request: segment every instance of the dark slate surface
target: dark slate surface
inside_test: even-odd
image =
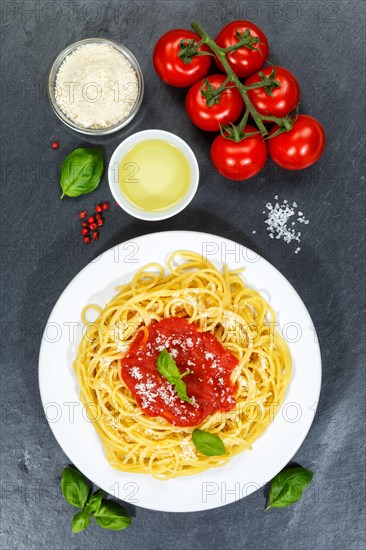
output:
[[[362,68],[364,5],[362,1],[224,2],[133,1],[19,2],[1,0],[1,22],[3,34],[1,96],[3,137],[1,190],[3,199],[1,244],[4,274],[2,337],[1,396],[2,467],[1,490],[2,507],[1,548],[23,550],[101,548],[150,549],[261,549],[290,550],[364,549],[364,387],[362,317],[364,299],[359,284],[364,273],[362,172],[364,76]],[[52,435],[42,411],[38,392],[37,363],[42,330],[53,306],[65,286],[93,257],[122,241],[148,232],[171,229],[191,229],[216,233],[254,248],[281,270],[299,292],[309,310],[319,334],[324,368],[323,387],[316,420],[294,460],[315,471],[313,486],[295,507],[263,513],[264,497],[261,491],[226,507],[202,513],[182,514],[159,513],[135,507],[133,525],[123,533],[104,532],[95,525],[80,535],[70,535],[71,508],[60,498],[59,477],[68,461]],[[270,40],[271,60],[294,71],[302,86],[302,109],[322,120],[328,137],[328,147],[317,166],[302,173],[288,173],[269,164],[252,182],[240,184],[225,181],[210,167],[209,156],[210,137],[191,126],[184,113],[184,92],[168,88],[157,79],[151,64],[152,46],[160,35],[173,26],[187,27],[194,17],[214,35],[224,22],[241,17],[256,20]],[[107,160],[118,143],[133,131],[153,127],[174,131],[192,145],[203,171],[196,199],[186,211],[170,220],[152,225],[132,219],[114,207],[100,241],[87,249],[78,238],[77,210],[111,198],[106,179],[92,196],[59,202],[58,173],[61,160],[72,149],[85,143],[96,143],[104,149]],[[101,139],[86,139],[67,130],[54,116],[46,97],[46,80],[52,59],[69,43],[90,36],[110,37],[130,47],[142,65],[147,91],[140,114],[133,124],[118,135]],[[268,240],[261,210],[274,194],[297,202],[310,221],[303,234],[301,254],[294,256],[294,247]],[[60,151],[51,150],[50,141],[59,139]]]

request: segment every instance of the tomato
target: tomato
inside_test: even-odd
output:
[[[223,28],[216,37],[215,41],[220,47],[225,48],[238,42],[236,31],[244,33],[246,29],[249,29],[251,37],[255,37],[259,38],[259,43],[253,44],[253,50],[246,47],[242,47],[235,51],[226,55],[227,59],[231,67],[239,78],[247,77],[256,72],[263,66],[267,59],[269,50],[267,38],[261,29],[251,22],[243,20],[238,20],[230,23]],[[221,70],[224,70],[220,61],[215,57],[215,62]]]
[[[298,170],[306,168],[310,166],[318,160],[324,151],[326,140],[325,132],[321,124],[313,117],[306,115],[299,115],[293,126],[292,130],[280,134],[272,138],[268,139],[269,154],[273,161],[280,166],[289,170]],[[278,129],[277,125],[270,130],[270,137]]]
[[[249,98],[255,108],[260,114],[280,117],[284,117],[298,105],[300,98],[300,89],[298,81],[286,68],[276,67],[264,67],[261,72],[268,78],[275,68],[275,74],[274,79],[281,84],[272,89],[269,96],[263,87],[254,89],[248,91]],[[256,73],[246,80],[245,85],[251,84],[262,81],[260,75]]]
[[[220,134],[214,141],[211,148],[211,159],[215,167],[224,177],[234,180],[244,180],[254,176],[264,167],[267,159],[267,148],[266,143],[260,133],[246,138],[238,142],[226,139]],[[245,128],[246,133],[255,132],[258,130],[248,124]]]
[[[153,62],[156,72],[163,81],[172,86],[179,87],[188,87],[198,80],[204,77],[209,71],[211,64],[211,55],[194,55],[189,63],[185,63],[178,55],[180,49],[180,45],[182,40],[188,41],[192,40],[199,41],[200,37],[192,31],[183,29],[174,29],[161,36],[155,46],[153,54]],[[199,48],[199,51],[211,52],[205,44]]]
[[[235,121],[240,115],[243,109],[244,103],[238,89],[229,83],[228,86],[217,98],[218,102],[210,106],[202,93],[201,88],[207,91],[206,80],[211,86],[216,89],[222,85],[226,79],[225,75],[218,74],[212,75],[195,83],[189,90],[186,99],[186,110],[191,121],[198,127],[203,130],[214,132],[220,130],[220,125],[228,124]]]

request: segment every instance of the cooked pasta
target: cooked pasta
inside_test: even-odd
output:
[[[82,319],[86,326],[74,363],[74,367],[81,390],[81,399],[102,441],[108,461],[116,469],[136,473],[146,473],[162,479],[199,473],[209,468],[227,463],[232,456],[251,448],[252,443],[263,433],[273,419],[283,398],[291,377],[291,357],[286,344],[275,328],[276,318],[272,308],[257,291],[246,285],[240,269],[231,271],[224,265],[222,273],[210,262],[193,252],[177,250],[167,259],[167,273],[162,265],[150,264],[138,271],[128,283],[118,287],[116,296],[103,307],[92,303],[83,310]],[[203,334],[212,334],[226,351],[235,357],[235,366],[230,375],[234,398],[231,410],[218,411],[208,415],[198,426],[180,426],[172,424],[163,416],[149,416],[138,403],[134,394],[125,383],[121,366],[138,334],[145,343],[151,326],[168,318],[184,318]],[[194,446],[191,435],[195,428],[217,435],[224,442],[226,453],[220,456],[205,456]],[[93,308],[99,314],[95,322],[88,321],[88,314]]]

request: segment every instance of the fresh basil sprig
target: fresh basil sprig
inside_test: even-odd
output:
[[[272,480],[269,492],[269,502],[265,510],[267,510],[272,507],[275,508],[282,508],[290,505],[298,501],[302,496],[303,491],[310,483],[313,477],[313,472],[303,467],[291,467],[283,470]]]
[[[158,356],[156,364],[159,372],[170,384],[174,385],[180,399],[181,399],[192,404],[192,400],[188,397],[186,389],[186,385],[182,379],[185,376],[191,372],[188,370],[181,374],[173,358],[166,349],[163,349]]]
[[[104,529],[117,530],[122,530],[130,525],[131,519],[127,511],[120,505],[113,501],[104,499],[105,493],[101,489],[91,495],[90,486],[80,472],[75,467],[66,467],[63,472],[61,482],[61,488],[64,496],[68,503],[82,509],[72,517],[72,532],[77,533],[82,531],[90,525],[91,517],[93,516],[98,525]]]
[[[62,200],[64,196],[75,197],[88,193],[96,189],[101,179],[104,168],[104,162],[102,150],[95,148],[77,148],[68,155],[64,160],[62,164],[61,171],[60,184],[63,192],[60,198]]]
[[[226,453],[224,444],[222,440],[216,435],[203,430],[198,429],[194,429],[192,433],[192,439],[194,444],[198,451],[207,456],[220,456]]]

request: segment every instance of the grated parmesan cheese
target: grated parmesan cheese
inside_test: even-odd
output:
[[[128,116],[136,102],[138,89],[138,82],[136,73],[128,59],[114,47],[108,44],[98,43],[83,44],[67,56],[61,65],[56,76],[55,89],[56,102],[67,117],[80,126],[87,128],[108,128],[116,125]]]
[[[187,438],[182,439],[180,443],[180,446],[182,450],[181,457],[185,459],[186,460],[197,460],[198,458],[196,454],[195,449],[192,444],[189,437],[185,437]]]
[[[124,354],[125,353],[128,351],[130,344],[126,342],[118,341],[116,341],[116,347],[119,352]]]
[[[130,369],[130,373],[132,377],[138,380],[142,380],[143,376],[139,368],[135,366]]]
[[[99,361],[102,366],[108,368],[111,364],[113,361],[113,359],[105,358],[106,357],[101,357]]]

